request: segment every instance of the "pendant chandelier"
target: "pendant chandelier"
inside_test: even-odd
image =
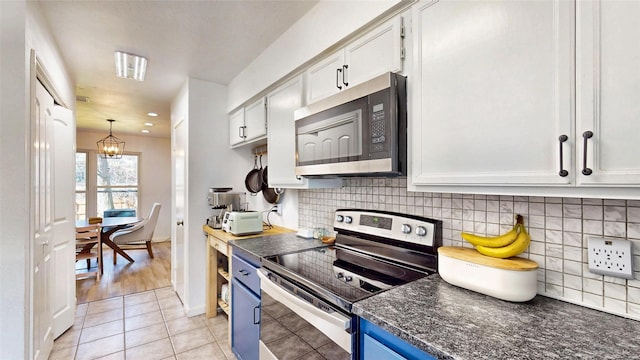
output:
[[[111,119],[107,119],[110,124],[109,135],[98,141],[97,140],[97,145],[98,151],[101,157],[105,159],[118,159],[122,158],[123,153],[125,145],[124,141],[112,135],[112,125],[115,120]]]

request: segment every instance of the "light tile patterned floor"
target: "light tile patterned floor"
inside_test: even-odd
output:
[[[77,305],[74,325],[56,340],[49,359],[79,360],[98,359],[129,360],[133,359],[156,360],[173,359],[178,360],[195,359],[236,360],[231,351],[228,339],[228,325],[227,318],[223,313],[212,319],[207,319],[202,315],[188,318],[183,311],[181,302],[174,291],[169,287]]]

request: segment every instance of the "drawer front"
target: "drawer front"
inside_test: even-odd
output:
[[[219,239],[211,235],[208,236],[209,240],[209,244],[212,248],[228,257],[229,254],[228,247],[228,244],[222,240]]]
[[[257,274],[257,268],[251,264],[237,256],[233,254],[232,259],[232,274],[233,278],[241,282],[256,294],[260,294],[260,281]]]

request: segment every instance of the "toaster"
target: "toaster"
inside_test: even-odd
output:
[[[225,213],[222,225],[222,230],[236,236],[255,234],[261,233],[263,229],[262,213],[256,211],[238,212],[233,211]]]

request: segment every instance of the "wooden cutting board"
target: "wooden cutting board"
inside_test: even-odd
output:
[[[520,257],[514,257],[502,259],[486,256],[481,254],[476,250],[472,248],[454,247],[443,246],[438,248],[438,254],[444,256],[477,264],[500,269],[519,271],[529,271],[537,269],[538,265],[535,261]]]

